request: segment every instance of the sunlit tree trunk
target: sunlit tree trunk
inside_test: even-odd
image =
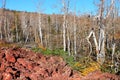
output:
[[[67,46],[69,57],[71,54],[70,49],[71,51],[70,46],[70,34],[68,30],[67,31]]]
[[[15,28],[16,32],[15,30],[16,34],[15,37],[16,35],[16,42],[18,42],[18,24],[17,13],[15,13]]]
[[[41,22],[41,13],[39,13],[39,25],[38,23],[39,29],[39,35],[41,43],[42,46],[43,44],[43,40],[42,37],[43,39],[42,34],[42,30],[41,25],[42,27]]]
[[[69,31],[66,32],[66,30],[69,30],[67,29],[68,28],[67,14],[68,14],[68,9],[69,9],[69,0],[62,0],[62,4],[63,4],[63,12],[64,12],[64,15],[63,15],[63,47],[64,47],[64,51],[66,51],[66,48],[68,48],[69,47],[69,49],[70,49],[70,39],[69,38],[70,36],[69,36]],[[68,46],[66,45],[66,42],[67,42]],[[68,38],[66,39],[67,36]],[[66,35],[67,34],[67,35]],[[68,41],[68,42],[67,41]],[[70,50],[69,50],[70,51]],[[70,53],[70,52],[69,53]]]
[[[27,43],[29,38],[29,30],[28,32],[27,30],[26,35],[25,43]]]
[[[74,51],[75,55],[77,55],[76,42],[76,10],[75,8],[74,17]]]
[[[63,43],[64,51],[66,51],[66,7],[65,0],[63,0],[62,4],[63,4],[64,15],[63,16]]]
[[[41,2],[42,1],[38,0],[37,8],[38,18],[38,30],[39,32],[38,33],[39,37],[38,35],[39,41],[36,43],[40,46],[38,47],[43,46],[43,38],[42,25],[42,16],[41,11],[42,13],[41,8]]]
[[[1,21],[0,32],[0,36],[2,40],[3,38],[3,33],[2,29],[6,29],[1,27],[5,27],[5,13],[3,12],[5,12],[6,0],[2,0],[2,16]]]
[[[23,12],[22,14],[21,23],[22,32],[24,41],[26,44],[27,38],[28,33],[29,35],[28,23],[29,25],[28,21],[29,23],[27,13]],[[17,37],[17,34],[16,35]]]
[[[92,34],[93,36],[94,42],[96,47],[97,59],[98,62],[102,65],[104,63],[105,59],[105,27],[103,21],[105,19],[109,16],[113,8],[114,0],[111,0],[111,4],[109,12],[107,12],[107,13],[104,17],[104,8],[105,10],[104,4],[104,0],[99,0],[101,1],[99,15],[98,19],[99,25],[99,32],[98,41],[98,45],[97,43],[96,36],[95,38],[95,33],[92,31],[94,30],[92,30],[87,38],[88,40]],[[89,40],[88,41],[89,43]],[[91,43],[90,42],[90,44],[91,44]],[[114,52],[114,51],[113,50],[113,52]]]
[[[2,32],[2,24],[3,20],[2,22],[2,16],[0,19],[0,39],[4,38],[2,36],[3,33]]]

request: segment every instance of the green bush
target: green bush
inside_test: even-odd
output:
[[[33,48],[32,50],[35,52],[41,53],[45,55],[56,55],[61,57],[65,60],[68,65],[73,66],[75,62],[74,57],[73,56],[69,56],[68,53],[61,49],[51,50],[49,49],[43,50],[39,48]]]

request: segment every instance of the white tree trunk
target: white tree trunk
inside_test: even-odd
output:
[[[2,31],[2,23],[3,25],[2,21],[3,23],[2,19],[3,19],[1,16],[0,21],[0,39],[2,40],[3,39],[2,34],[3,34]]]
[[[71,55],[70,50],[70,43],[69,32],[67,36],[67,40],[68,44],[67,42],[68,46],[67,44],[68,50],[69,57]]]
[[[114,59],[115,47],[115,43],[113,43],[112,48],[112,65],[114,63]]]
[[[4,35],[6,39],[6,23],[5,10],[6,4],[6,0],[2,0],[2,24],[4,24],[0,27],[2,28],[3,25],[4,32],[1,31],[1,39],[3,39],[3,35]]]
[[[75,13],[74,16],[74,51],[75,55],[77,55],[76,42],[76,22]]]
[[[27,43],[29,38],[29,32],[27,32],[26,37],[25,43]]]
[[[64,20],[63,25],[63,43],[64,51],[66,51],[66,8],[65,1],[63,0],[62,5],[63,3],[63,9],[64,11],[63,22]]]
[[[97,61],[101,64],[103,64],[105,60],[105,36],[104,29],[102,28],[100,28],[100,32],[99,41],[98,49],[99,47],[99,52],[97,56]]]
[[[41,22],[41,14],[39,12],[39,35],[41,42],[42,47],[43,45],[42,35]]]
[[[87,40],[90,45],[90,55],[92,51],[92,47],[91,49],[92,46],[90,41],[89,40],[90,37],[93,36],[93,38],[95,45],[96,49],[96,53],[99,54],[98,45],[96,37],[94,31],[92,30],[87,38]]]

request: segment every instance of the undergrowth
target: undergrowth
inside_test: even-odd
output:
[[[84,56],[80,58],[78,59],[80,60],[75,60],[75,57],[73,56],[69,56],[68,53],[61,49],[51,50],[49,49],[43,50],[39,48],[35,48],[31,49],[35,52],[37,52],[41,53],[45,55],[56,55],[61,57],[65,60],[63,61],[67,61],[65,62],[73,68],[73,69],[78,71],[81,72],[82,75],[84,76],[88,74],[97,70],[101,70],[103,72],[115,73],[114,70],[114,68],[111,68],[110,64],[109,63],[105,63],[102,65],[101,65],[95,61],[93,60],[89,57],[84,57]],[[109,62],[108,60],[107,62]]]

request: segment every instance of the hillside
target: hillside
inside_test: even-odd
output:
[[[0,9],[0,27],[1,25],[0,34],[0,38],[8,42],[17,43],[21,43],[25,44],[30,43],[35,43],[40,46],[51,49],[56,49],[63,48],[63,15],[55,14],[50,15],[34,13],[25,12],[6,10]],[[86,38],[89,34],[92,29],[94,28],[96,35],[98,35],[98,23],[95,17],[96,16],[84,14],[86,15],[81,15],[75,16],[76,32],[76,39],[77,53],[81,52],[82,51],[87,51],[89,50],[87,45],[88,45]],[[120,22],[120,17],[118,16],[113,21],[111,17],[108,18],[104,20],[105,30],[107,43],[106,43],[109,48],[111,47],[111,42],[113,39],[114,38],[118,48],[119,44],[120,35],[119,37],[120,30],[119,25],[120,25],[119,20]],[[71,53],[75,51],[73,51],[74,41],[74,23],[73,18],[74,20],[74,14],[70,13],[67,16],[67,32],[65,33],[68,34],[69,34],[70,43],[70,47]],[[40,34],[42,34],[42,38],[41,40]],[[66,35],[66,36],[66,40],[68,36]],[[66,41],[66,45],[67,43],[69,41]],[[84,52],[82,53],[86,53],[88,52]],[[41,42],[42,39],[42,44]],[[40,31],[41,29],[41,33]]]

